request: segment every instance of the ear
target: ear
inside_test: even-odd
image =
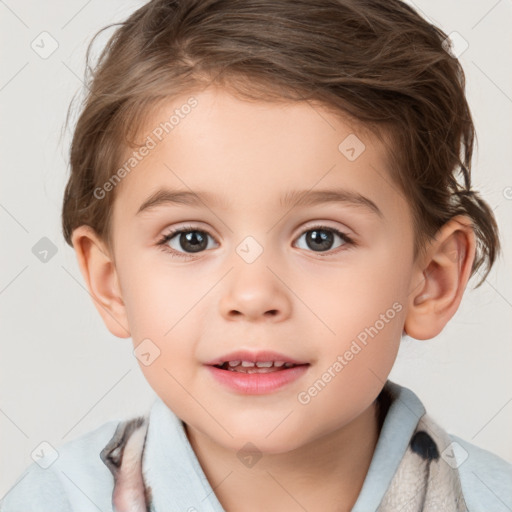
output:
[[[417,339],[430,339],[439,334],[458,309],[468,281],[470,277],[476,249],[475,236],[471,221],[468,217],[460,215],[453,218],[440,228],[433,242],[429,245],[424,257],[419,258],[417,269],[413,281],[415,287],[409,296],[408,309],[403,330],[410,336]]]
[[[86,225],[81,225],[72,232],[72,241],[77,257],[81,272],[86,282],[87,287],[96,307],[109,331],[116,336],[122,338],[130,337],[125,305],[123,301],[115,264],[105,244],[98,236],[94,229]]]

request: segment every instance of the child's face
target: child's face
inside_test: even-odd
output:
[[[135,347],[144,342],[153,359],[156,345],[161,354],[149,365],[140,364],[146,378],[159,396],[185,423],[222,445],[237,450],[251,440],[262,452],[286,452],[344,427],[367,410],[377,396],[389,374],[398,351],[409,295],[414,287],[413,233],[410,209],[389,176],[384,147],[369,135],[357,134],[365,146],[364,151],[353,135],[339,147],[354,130],[333,115],[308,103],[277,104],[241,101],[218,88],[195,94],[198,106],[182,109],[190,95],[174,100],[148,123],[139,141],[150,135],[156,144],[118,186],[112,225],[117,276],[129,328]],[[298,378],[280,388],[261,394],[245,394],[219,382],[205,363],[236,350],[272,350],[309,365]],[[364,199],[294,206],[297,199],[282,207],[279,202],[294,191],[316,192],[338,189]],[[209,195],[196,205],[163,203],[138,213],[139,207],[161,188]],[[172,228],[190,230],[188,240],[179,234],[166,243],[169,253],[156,243]],[[174,128],[159,141],[154,131],[178,109]],[[345,233],[355,244],[348,243],[327,228]],[[172,257],[172,248],[188,258]]]

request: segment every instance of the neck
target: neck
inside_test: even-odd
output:
[[[190,426],[185,426],[188,437],[206,476],[226,512],[250,512],[260,510],[275,511],[286,510],[291,512],[297,510],[350,511],[358,497],[371,462],[382,424],[382,416],[377,400],[349,424],[296,449],[285,453],[266,454],[252,467],[243,467],[231,450],[218,445],[208,437]]]

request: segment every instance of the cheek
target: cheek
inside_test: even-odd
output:
[[[194,289],[180,282],[176,272],[171,276],[153,266],[135,276],[130,282],[130,291],[126,304],[135,354],[139,360],[139,365],[147,382],[166,403],[178,408],[185,405],[189,395],[182,389],[194,376],[196,361],[194,340],[198,339],[198,326],[194,319],[197,315],[195,308],[200,297]],[[136,354],[149,352],[150,361]]]
[[[311,301],[319,315],[332,332],[326,332],[327,336],[341,336],[345,338],[356,335],[359,331],[379,320],[380,316],[391,309],[387,316],[395,320],[403,319],[399,310],[405,310],[408,286],[408,273],[406,261],[401,262],[393,258],[373,258],[357,257],[346,268],[333,269],[328,279],[324,278],[319,287],[310,291]]]
[[[407,296],[407,267],[393,264],[393,258],[378,258],[382,265],[376,265],[374,261],[360,260],[358,265],[351,266],[350,271],[341,271],[323,288],[322,299],[316,305],[321,316],[333,331],[317,337],[317,353],[319,357],[316,370],[298,398],[298,402],[314,417],[325,416],[321,429],[328,430],[337,426],[341,422],[347,422],[363,412],[377,396],[387,379],[395,361],[399,349],[405,314],[405,300]]]
[[[333,270],[331,280],[324,280],[314,308],[329,329],[323,329],[325,344],[322,348],[321,359],[323,366],[328,367],[336,361],[338,356],[343,356],[343,374],[348,378],[347,383],[364,379],[376,379],[371,370],[385,381],[396,357],[400,343],[405,317],[409,279],[412,267],[407,255],[407,251],[399,252],[396,247],[390,247],[383,244],[378,250],[361,251],[344,267]],[[340,384],[345,379],[339,379]]]
[[[177,391],[181,389],[177,381],[182,382],[191,376],[196,359],[196,340],[201,338],[201,325],[198,319],[206,295],[215,282],[211,274],[204,275],[175,265],[173,269],[165,263],[165,254],[160,261],[142,262],[136,258],[126,258],[118,263],[120,279],[122,283],[124,301],[135,352],[148,351],[154,359],[149,365],[145,365],[143,360],[139,358],[141,369],[149,383],[156,389],[164,385],[166,389]]]
[[[204,280],[196,273],[176,265],[172,267],[165,262],[166,255],[146,261],[135,261],[135,258],[127,258],[118,264],[121,282],[123,283],[123,297],[129,322],[134,340],[148,337],[152,337],[168,342],[185,325],[190,326],[190,320],[194,315],[195,306],[205,294],[211,285],[208,279]]]

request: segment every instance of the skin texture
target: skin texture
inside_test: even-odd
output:
[[[475,250],[474,234],[468,220],[458,216],[443,227],[421,257],[413,258],[414,236],[410,208],[386,169],[386,147],[366,131],[357,132],[340,117],[308,102],[276,103],[242,101],[223,89],[209,87],[193,95],[199,102],[117,186],[113,215],[113,249],[112,253],[88,225],[74,230],[73,241],[82,273],[107,328],[121,338],[131,337],[135,348],[147,338],[159,348],[160,356],[140,370],[158,395],[186,424],[187,435],[218,498],[227,511],[286,510],[350,510],[360,492],[378,437],[374,402],[392,369],[403,332],[420,340],[437,335],[457,309],[470,274]],[[264,395],[242,395],[216,383],[203,363],[237,349],[270,349],[311,364],[304,376],[278,391]],[[341,203],[280,207],[280,198],[292,190],[314,190],[339,188],[361,194],[377,205],[382,216],[360,205]],[[308,390],[366,328],[372,326],[395,304],[395,314],[307,405],[298,401],[298,394]],[[136,214],[141,204],[161,187],[198,192],[207,191],[219,199],[195,206],[166,204]],[[209,234],[204,250],[193,254],[179,243],[179,234],[165,245],[190,258],[173,257],[156,243],[171,229],[190,225]],[[355,241],[347,244],[334,233],[331,245],[322,250],[308,242],[307,234],[319,225],[337,229]],[[191,94],[169,100],[147,123],[140,141],[188,100]],[[366,149],[352,162],[337,147],[349,134],[357,134]],[[236,251],[248,235],[256,240],[263,253],[249,264]],[[254,443],[262,457],[251,467],[245,466],[236,454],[249,442]]]

